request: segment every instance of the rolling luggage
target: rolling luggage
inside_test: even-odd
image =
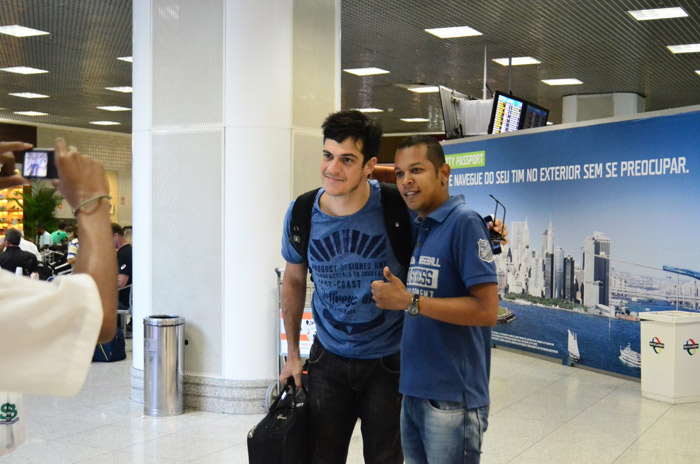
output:
[[[247,442],[248,446],[249,464],[306,464],[310,462],[308,441],[309,435],[309,410],[307,402],[307,393],[305,388],[296,388],[293,377],[290,377],[286,388],[275,401],[270,408],[268,414],[249,432]]]

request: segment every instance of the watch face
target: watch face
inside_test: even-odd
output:
[[[409,315],[414,316],[415,316],[419,313],[418,300],[418,295],[414,295],[414,296],[406,311],[407,311]]]

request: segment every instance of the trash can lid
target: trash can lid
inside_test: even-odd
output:
[[[172,315],[151,315],[144,318],[143,321],[144,325],[153,326],[174,326],[181,325],[185,323],[185,318],[180,316]]]
[[[700,323],[700,313],[687,311],[673,310],[668,311],[654,311],[639,313],[639,318],[643,320],[647,320],[677,324],[696,323]]]

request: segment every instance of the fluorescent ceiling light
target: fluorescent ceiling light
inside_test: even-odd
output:
[[[46,95],[28,92],[22,92],[18,93],[9,93],[9,95],[19,97],[32,99],[33,98],[48,98],[48,96]]]
[[[583,82],[577,79],[573,78],[567,78],[565,79],[555,79],[541,80],[546,84],[552,86],[572,85],[576,85],[583,84]]]
[[[474,36],[478,36],[482,35],[482,33],[470,27],[466,26],[459,26],[457,27],[449,27],[441,28],[425,29],[425,31],[440,38],[453,38]]]
[[[695,53],[700,52],[700,42],[695,44],[676,45],[672,45],[666,46],[670,51],[675,54],[684,53]]]
[[[106,87],[105,89],[118,92],[125,93],[132,93],[133,89],[132,87],[128,86],[123,86],[121,87]]]
[[[389,73],[389,71],[374,67],[369,67],[367,68],[358,68],[344,69],[344,71],[358,76],[365,76],[372,75],[385,74]]]
[[[653,20],[685,17],[689,16],[681,7],[674,7],[672,8],[665,8],[651,9],[628,11],[628,13],[634,17],[637,21]]]
[[[120,123],[119,122],[109,121],[91,121],[90,124],[107,126],[110,125],[120,125]]]
[[[100,106],[102,107],[97,107],[97,109],[116,112],[114,111],[131,111],[131,108],[129,108],[118,106]]]
[[[34,29],[17,25],[1,26],[0,29],[0,33],[17,37],[26,37],[43,35],[47,35],[50,33],[43,31]]]
[[[354,108],[354,110],[359,111],[365,113],[372,113],[383,112],[384,110],[376,108],[370,108]]]
[[[128,63],[133,63],[133,58],[132,56],[128,56],[126,57],[119,57],[116,59],[123,61],[130,62]]]
[[[47,113],[32,111],[17,111],[13,113],[15,114],[29,116],[44,116],[49,114]]]
[[[539,60],[529,56],[527,57],[512,57],[511,62],[513,66],[523,65],[542,64]],[[496,58],[498,59],[493,59],[493,61],[503,66],[509,66],[509,58]]]
[[[439,92],[439,87],[437,86],[425,85],[414,85],[416,86],[412,86],[408,87],[408,91],[409,90],[416,93],[435,93]]]
[[[0,70],[13,73],[23,74],[28,75],[26,74],[31,74],[48,73],[48,71],[29,67],[19,66],[21,67],[15,67],[1,68]]]
[[[401,118],[401,121],[408,122],[429,122],[429,119],[423,118]]]

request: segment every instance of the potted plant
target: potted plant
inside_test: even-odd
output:
[[[55,210],[63,199],[61,195],[45,181],[34,181],[29,192],[25,191],[16,195],[20,198],[13,199],[23,211],[24,231],[25,237],[32,238],[38,243],[36,235],[36,225],[41,223],[49,230],[55,230],[58,222],[54,215]]]

